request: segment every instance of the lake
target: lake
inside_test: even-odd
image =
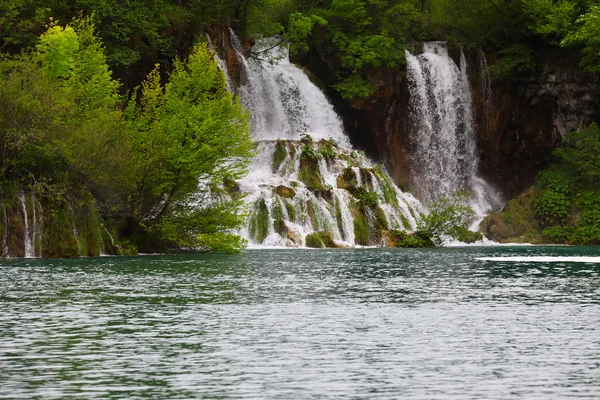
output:
[[[568,247],[500,246],[435,249],[251,250],[239,255],[184,255],[96,258],[64,260],[11,260],[0,263],[0,398],[207,399],[497,399],[600,398],[600,259],[600,248]]]

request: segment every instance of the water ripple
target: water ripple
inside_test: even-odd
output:
[[[600,265],[566,261],[549,262],[477,260],[484,257],[595,257],[596,248],[457,248],[441,250],[397,250],[251,251],[241,255],[196,255],[64,260],[16,260],[0,264],[0,398],[95,398],[168,399],[191,398],[356,399],[439,398],[458,399],[567,398],[599,398],[600,388]]]

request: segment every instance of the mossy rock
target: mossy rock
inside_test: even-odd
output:
[[[303,182],[306,187],[311,188],[319,188],[323,187],[323,182],[319,172],[318,160],[307,157],[302,155],[300,159],[300,167],[298,177],[301,182]]]
[[[328,203],[333,204],[333,191],[331,187],[314,187],[308,189],[318,197],[322,198],[328,202]]]
[[[355,244],[359,245],[366,246],[370,244],[370,234],[369,221],[367,216],[363,207],[358,207],[353,214],[354,218],[353,225],[354,223]]]
[[[223,185],[226,191],[230,194],[234,195],[238,195],[241,193],[241,189],[238,183],[235,181],[228,178],[223,179]]]
[[[261,198],[255,202],[254,210],[250,217],[249,226],[249,230],[251,238],[257,243],[261,243],[265,240],[269,233],[270,220],[269,215],[269,211],[267,206],[265,200]]]
[[[335,243],[332,236],[329,232],[321,231],[310,234],[306,236],[306,247],[315,248],[336,248],[338,247]]]
[[[533,204],[533,187],[522,193],[514,199],[510,200],[502,211],[488,215],[481,223],[479,231],[490,240],[502,243],[522,243],[527,242],[536,243],[541,241],[542,227],[535,217],[535,212]]]
[[[318,230],[322,228],[320,219],[318,217],[317,205],[311,200],[310,200],[306,203],[307,213],[308,217],[311,223],[311,224],[315,230]]]
[[[378,206],[375,210],[375,225],[374,227],[376,232],[377,238],[378,239],[380,239],[383,231],[389,229],[388,224],[388,222],[384,212],[382,208]]]
[[[372,190],[373,188],[372,186],[371,175],[375,174],[375,170],[372,168],[360,168],[359,171],[361,177],[361,181],[363,184],[368,190]]]
[[[356,173],[353,168],[349,167],[343,170],[342,174],[339,175],[336,180],[336,184],[338,188],[345,189],[352,192],[356,189],[357,185],[357,177]]]
[[[403,227],[408,230],[412,229],[411,228],[411,225],[408,219],[404,214],[400,213],[400,217],[402,222]]]
[[[273,189],[273,193],[278,195],[282,197],[282,198],[286,198],[290,199],[294,198],[296,194],[295,190],[289,187],[285,186],[278,186]]]
[[[287,149],[286,142],[282,140],[277,140],[273,154],[272,165],[272,169],[274,173],[277,172],[283,162],[287,157],[288,153]]]
[[[285,202],[285,205],[288,215],[290,221],[295,222],[297,217],[297,214],[295,206],[289,202]]]
[[[282,238],[290,240],[293,243],[299,246],[302,245],[302,238],[300,234],[295,230],[289,226],[288,226],[286,222],[283,218],[274,219],[273,223],[274,229]]]
[[[381,189],[383,193],[383,202],[397,206],[398,206],[398,201],[397,194],[392,182],[385,172],[380,169],[376,170],[376,176],[380,184]]]

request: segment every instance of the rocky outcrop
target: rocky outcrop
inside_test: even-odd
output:
[[[513,197],[531,185],[538,173],[552,161],[552,153],[565,133],[585,127],[600,118],[600,75],[583,71],[577,66],[580,55],[573,51],[562,49],[553,49],[542,53],[538,61],[539,68],[533,76],[512,82],[492,81],[492,94],[491,101],[487,101],[481,84],[482,78],[480,71],[471,75],[475,101],[482,174],[490,181],[496,184],[507,198]],[[490,65],[494,62],[494,54],[488,54]],[[477,67],[477,61],[472,58],[470,64]]]

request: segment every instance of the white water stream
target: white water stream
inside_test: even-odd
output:
[[[342,122],[321,90],[313,84],[303,70],[289,62],[287,47],[278,45],[275,39],[260,41],[253,49],[256,58],[245,59],[239,46],[233,37],[232,42],[245,69],[246,83],[239,88],[240,99],[252,112],[253,136],[258,143],[259,154],[254,158],[250,172],[240,183],[241,190],[248,194],[247,201],[251,208],[249,221],[241,233],[253,246],[302,246],[306,244],[306,235],[326,230],[338,244],[349,246],[359,245],[376,245],[381,229],[413,230],[417,226],[415,217],[421,209],[420,203],[411,195],[400,191],[385,172],[359,152],[354,151],[342,127]],[[328,147],[335,153],[334,157],[321,157],[311,163],[302,154],[308,146],[317,151]],[[375,194],[378,200],[378,207],[362,207],[358,197],[363,193]],[[308,170],[319,184],[310,184],[306,177]],[[301,142],[303,134],[310,135],[314,143]],[[358,239],[356,233],[366,224],[368,232],[362,231]],[[343,180],[350,176],[351,184]]]
[[[415,148],[415,156],[412,162],[413,181],[420,198],[427,203],[446,196],[452,196],[459,192],[469,193],[471,207],[475,210],[475,217],[470,228],[476,230],[483,217],[501,204],[495,191],[478,174],[478,160],[472,102],[465,57],[461,51],[460,68],[449,55],[445,43],[441,42],[424,43],[423,53],[415,56],[406,50],[407,74],[411,96],[410,101],[412,120],[416,127],[410,140]]]

